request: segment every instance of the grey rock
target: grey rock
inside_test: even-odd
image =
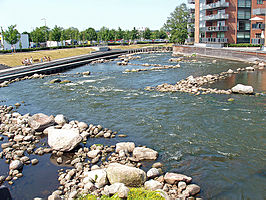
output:
[[[32,159],[31,162],[32,165],[34,165],[38,164],[39,160],[38,162],[38,159]]]
[[[186,183],[190,183],[192,180],[192,178],[182,174],[172,173],[167,172],[164,177],[164,179],[167,183],[172,184],[174,184],[180,181],[185,181]]]
[[[100,188],[106,185],[107,184],[108,184],[107,174],[105,170],[106,169],[100,169],[91,171],[88,172],[84,172],[83,177],[84,175],[83,183],[85,183],[85,184],[89,182],[95,183],[95,186],[98,188]]]
[[[146,180],[146,173],[142,170],[134,167],[130,167],[125,165],[123,165],[116,163],[111,163],[106,170],[108,179],[111,184],[118,183],[123,183],[127,186],[131,186],[133,187],[138,186],[142,186]]]
[[[100,154],[101,150],[91,150],[93,151],[89,151],[87,154],[88,157],[90,158],[94,158],[98,156]]]
[[[163,184],[158,181],[154,180],[148,180],[150,181],[146,181],[144,185],[145,189],[154,191],[158,189],[162,189],[163,188]]]
[[[55,123],[56,123],[61,126],[62,126],[67,123],[68,123],[68,121],[66,117],[64,115],[60,114],[58,116],[57,114],[55,118],[54,119]]]
[[[24,166],[23,165],[22,161],[18,160],[15,160],[11,161],[11,162],[9,166],[10,171],[11,170],[15,170],[20,169]]]
[[[123,199],[128,197],[128,194],[130,190],[128,189],[130,188],[128,188],[124,185],[120,187],[117,193],[119,198],[122,198]]]
[[[182,192],[182,194],[187,195],[192,195],[192,196],[200,192],[200,187],[198,185],[194,184],[189,184],[191,185],[187,185],[186,189]]]
[[[28,122],[31,128],[32,128],[36,131],[40,132],[44,130],[46,128],[50,126],[54,125],[55,121],[54,123],[54,117],[52,116],[48,116],[44,114],[40,113],[38,114],[36,114],[31,117],[30,117]]]
[[[233,93],[248,94],[253,94],[254,92],[254,90],[252,86],[248,86],[240,84],[238,84],[231,89]]]
[[[160,171],[156,168],[151,168],[147,173],[147,177],[150,178],[154,178],[160,175]]]
[[[70,151],[76,147],[82,140],[82,138],[80,135],[78,130],[74,129],[51,129],[49,130],[48,131],[48,143],[50,147],[54,150],[66,152],[64,151]]]
[[[133,151],[135,148],[135,144],[132,142],[119,142],[121,143],[117,143],[116,146],[116,152],[118,152],[122,150],[126,151],[127,152],[133,152]]]
[[[137,159],[138,160],[156,160],[158,156],[158,152],[153,150],[149,148],[141,147],[136,147],[133,151],[133,157]]]

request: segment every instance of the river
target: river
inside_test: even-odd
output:
[[[150,92],[143,90],[147,86],[156,86],[163,83],[173,84],[190,75],[196,76],[219,73],[231,69],[250,66],[246,63],[218,59],[214,65],[211,58],[197,58],[195,62],[180,62],[181,68],[133,73],[124,73],[125,69],[139,68],[135,66],[119,66],[114,62],[103,64],[87,65],[67,71],[62,75],[52,76],[41,79],[34,79],[14,83],[5,88],[0,88],[0,105],[11,105],[24,101],[17,111],[23,114],[30,113],[31,115],[41,112],[49,115],[64,114],[70,120],[76,120],[103,126],[129,136],[125,138],[105,139],[94,139],[89,141],[88,145],[95,143],[114,144],[120,141],[132,141],[139,145],[145,145],[160,152],[159,160],[164,163],[164,171],[169,171],[183,173],[193,178],[193,182],[201,186],[200,196],[206,199],[265,199],[266,173],[266,153],[265,116],[266,100],[265,96],[227,95],[201,95],[197,96],[179,92],[173,93],[162,93],[155,91]],[[55,165],[50,159],[50,155],[38,156],[30,154],[31,158],[36,157],[41,161],[35,166],[26,166],[23,170],[23,177],[14,182],[13,186],[8,186],[15,200],[31,199],[35,197],[46,197],[59,186],[57,179],[57,170],[63,167]],[[228,89],[238,83],[248,84],[253,86],[256,92],[266,92],[266,70],[259,70],[254,72],[243,72],[211,85],[213,87]],[[173,64],[168,61],[171,57],[170,53],[142,54],[140,59],[130,61],[134,63]],[[49,84],[50,80],[55,78],[65,79],[73,81],[67,84]],[[0,174],[8,174],[8,165],[0,159]],[[78,72],[82,72],[90,70],[91,76],[81,76],[75,74]],[[234,102],[229,102],[227,98],[235,98]],[[44,144],[47,139],[43,139]]]

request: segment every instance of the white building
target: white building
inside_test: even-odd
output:
[[[25,49],[29,48],[29,38],[28,34],[21,34],[20,36],[20,40],[14,45],[13,45],[17,50],[21,48],[21,49]],[[5,41],[1,33],[0,34],[0,50],[11,50],[11,45]]]

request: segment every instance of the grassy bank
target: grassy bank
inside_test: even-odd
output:
[[[29,52],[6,54],[0,55],[0,64],[3,64],[11,67],[18,66],[22,65],[22,61],[26,58],[30,58],[31,57],[34,59],[39,59],[39,60],[45,56],[49,57],[53,60],[63,58],[80,55],[87,54],[93,51],[94,51],[93,47],[86,47],[82,48],[76,48],[66,49],[48,50]],[[171,44],[139,44],[135,45],[129,45],[124,46],[120,45],[116,46],[108,46],[112,49],[132,49],[146,47],[153,47],[162,46],[169,47],[173,45]]]
[[[21,62],[26,58],[30,58],[31,57],[34,59],[39,59],[39,60],[44,57],[44,56],[49,57],[53,60],[63,58],[80,55],[85,54],[87,54],[93,51],[94,51],[94,49],[89,47],[85,48],[80,48],[66,49],[50,50],[40,51],[30,52],[20,53],[6,54],[0,55],[0,64],[3,64],[11,67],[23,65],[22,64]]]

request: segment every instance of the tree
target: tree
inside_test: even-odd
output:
[[[30,33],[31,39],[34,43],[38,43],[37,44],[41,42],[45,42],[46,40],[45,35],[46,37],[46,34],[43,30],[43,29],[36,27],[38,28],[36,28]]]
[[[66,40],[78,40],[79,38],[79,30],[77,28],[71,27],[69,28],[64,30],[65,32]]]
[[[130,39],[132,40],[139,39],[139,35],[138,32],[135,27],[134,27],[132,31],[131,32],[131,38]]]
[[[152,32],[150,32],[152,31],[148,28],[147,27],[143,33],[143,38],[146,39],[151,39]]]
[[[61,38],[61,35],[63,28],[59,27],[57,25],[50,31],[49,36],[49,40],[54,41],[55,41],[59,42]]]
[[[165,30],[170,32],[171,34],[170,41],[172,42],[179,43],[183,44],[188,35],[187,28],[187,23],[189,15],[188,10],[186,4],[185,5],[184,3],[179,6],[178,5],[172,13],[171,13],[166,22],[164,25],[164,28]]]
[[[116,33],[116,39],[120,40],[123,39],[124,39],[125,33],[120,27],[119,27]]]
[[[19,40],[20,39],[20,35],[17,29],[16,30],[16,25],[12,25],[7,28],[9,29],[5,31],[1,28],[4,40],[8,43],[12,45],[16,44]]]
[[[85,39],[89,41],[97,41],[97,34],[94,28],[89,28],[85,30]]]

